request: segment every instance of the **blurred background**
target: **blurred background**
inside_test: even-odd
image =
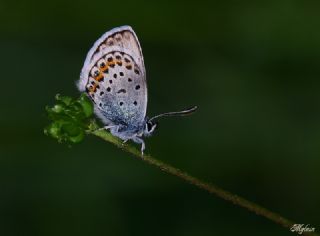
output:
[[[184,235],[188,236],[227,235],[293,235],[290,231],[185,183],[137,160],[111,145],[95,137],[87,137],[83,143],[70,147],[58,143],[43,134],[43,127],[48,124],[44,107],[53,104],[55,93],[77,97],[79,93],[75,86],[87,52],[93,44],[104,32],[121,25],[131,25],[137,34],[143,49],[147,73],[149,94],[148,115],[152,115],[196,105],[200,108],[195,115],[184,118],[162,119],[155,136],[146,140],[147,152],[161,160],[268,208],[298,223],[311,225],[319,232],[320,191],[319,187],[320,121],[319,67],[320,59],[319,2],[286,0],[270,1],[126,1],[80,1],[0,0],[1,100],[0,131],[0,235],[121,235]]]

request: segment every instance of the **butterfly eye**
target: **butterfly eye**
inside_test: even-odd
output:
[[[152,127],[152,123],[151,122],[147,122],[147,130],[150,131]]]
[[[149,135],[153,133],[156,128],[157,128],[158,124],[157,122],[154,123],[150,121],[149,120],[146,124],[146,130],[148,135],[149,133]]]

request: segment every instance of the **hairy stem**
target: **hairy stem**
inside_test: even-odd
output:
[[[163,171],[174,176],[178,177],[183,180],[190,184],[207,191],[212,194],[217,196],[236,205],[246,209],[256,214],[264,217],[286,228],[290,229],[295,223],[285,218],[280,215],[265,208],[259,205],[245,199],[229,192],[218,187],[214,185],[203,181],[197,178],[192,176],[185,172],[161,161],[156,159],[149,155],[142,155],[138,149],[131,145],[125,144],[119,139],[113,136],[109,133],[103,130],[95,130],[97,131],[88,132],[103,139],[113,144],[143,161],[159,168]],[[309,232],[304,232],[300,235],[311,235],[316,236],[317,234]]]

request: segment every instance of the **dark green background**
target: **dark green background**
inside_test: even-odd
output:
[[[320,121],[319,69],[320,37],[319,1],[296,1],[292,0],[264,1],[91,1],[8,1],[0,0],[1,100],[0,135],[0,235],[126,235],[184,235],[188,236],[225,235],[293,235],[290,231],[195,188],[136,159],[95,137],[89,137],[82,143],[69,148],[43,135],[43,128],[47,123],[44,106],[53,104],[55,93],[74,96],[80,95],[75,86],[87,52],[98,37],[111,28],[127,24],[132,26],[138,35],[144,52],[149,92],[148,114],[153,115],[162,112],[181,109],[193,105],[199,105],[198,113],[190,117],[161,120],[157,134],[146,141],[147,152],[162,160],[277,212],[299,223],[312,225],[319,232],[320,191],[319,187]]]

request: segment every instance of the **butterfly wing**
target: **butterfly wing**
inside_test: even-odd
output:
[[[143,57],[140,45],[136,35],[130,26],[122,26],[107,32],[98,39],[88,53],[83,67],[81,72],[80,79],[78,83],[78,87],[81,92],[86,92],[95,104],[95,112],[102,120],[106,124],[122,124],[135,126],[144,121],[146,115],[147,101],[147,87]]]

